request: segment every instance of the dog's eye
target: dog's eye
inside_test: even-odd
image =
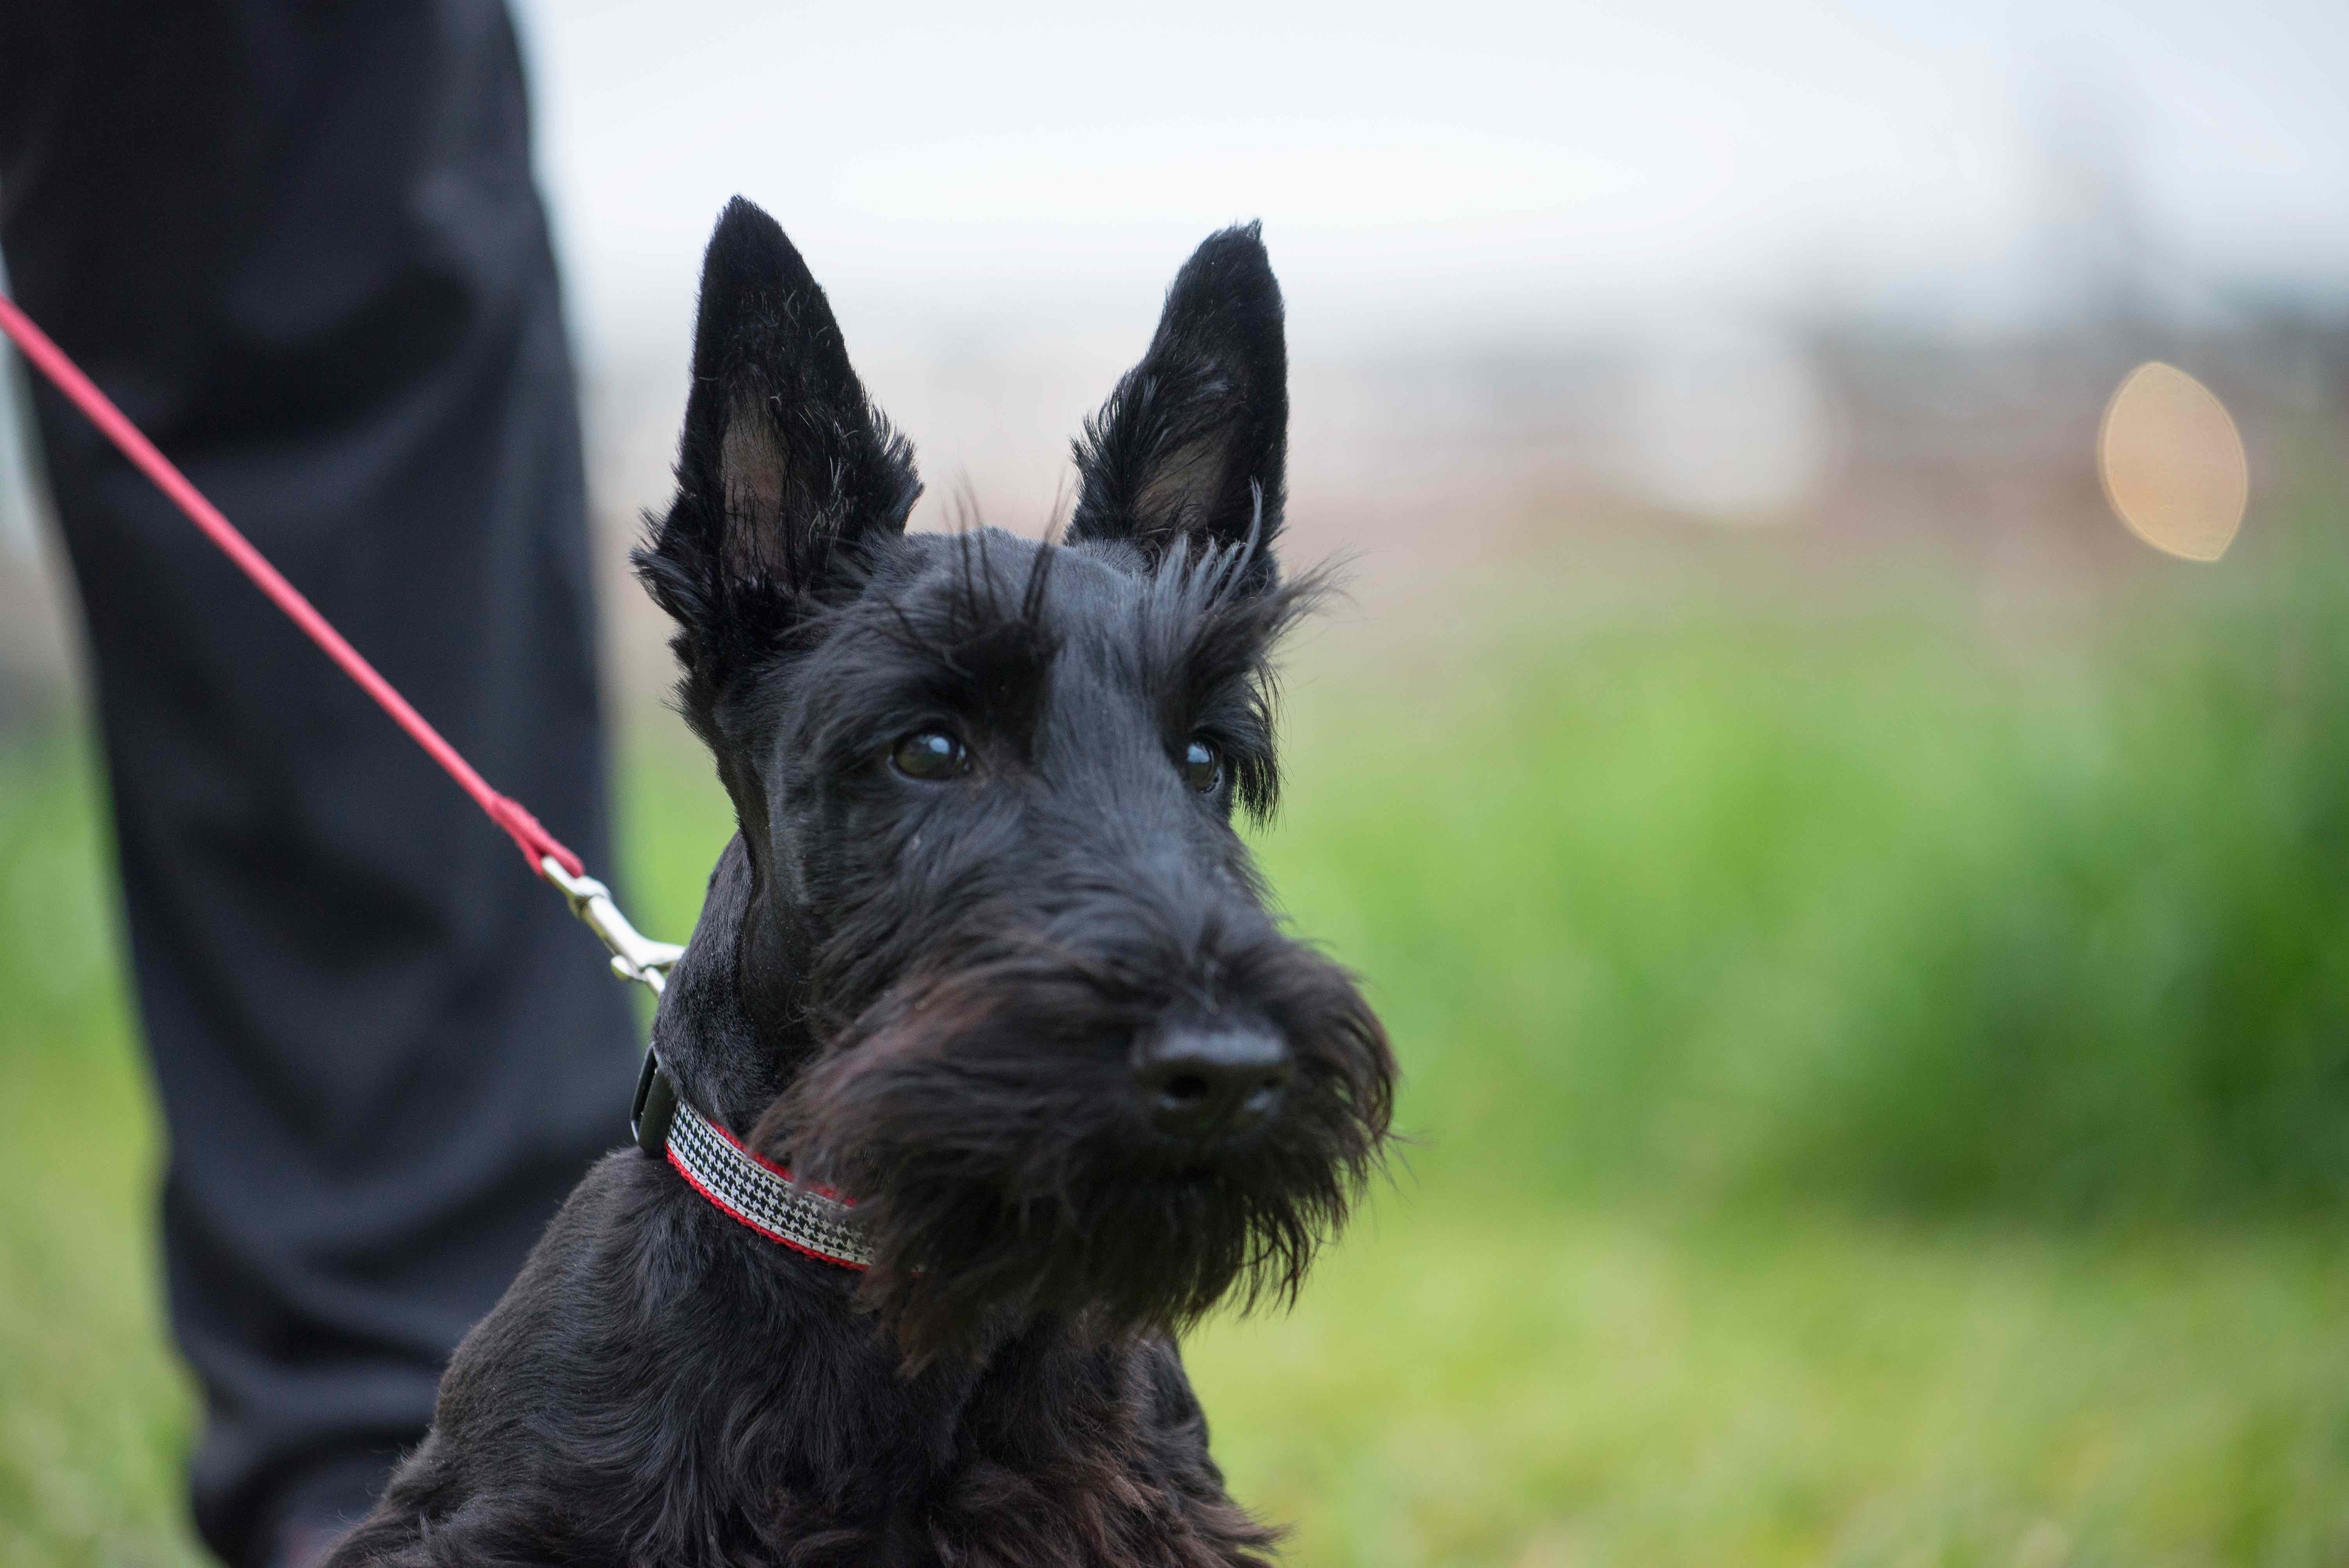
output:
[[[1186,784],[1201,794],[1213,793],[1221,782],[1222,768],[1219,753],[1213,744],[1204,739],[1195,738],[1188,744],[1182,764],[1182,769]]]
[[[891,756],[892,766],[904,776],[919,780],[931,781],[948,779],[968,771],[970,763],[967,748],[957,738],[947,732],[932,730],[914,733],[899,739]]]

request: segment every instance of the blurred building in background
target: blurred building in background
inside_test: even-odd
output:
[[[0,366],[0,732],[53,719],[66,699],[70,678],[70,645],[52,560],[44,557],[47,510],[28,418],[24,416],[24,367],[12,359]]]
[[[930,488],[920,525],[967,515],[1034,532],[1065,502],[1067,439],[1143,342],[1167,271],[1210,228],[1258,216],[1290,296],[1296,369],[1292,517],[1308,549],[1354,551],[1361,596],[1427,580],[1429,567],[1541,555],[1561,568],[1561,590],[1669,591],[1728,550],[1737,584],[1868,583],[1921,572],[1976,582],[1996,595],[2071,595],[2156,562],[2106,507],[2094,464],[2099,412],[2132,365],[2166,358],[2210,386],[2244,431],[2256,503],[2281,444],[2338,434],[2349,390],[2348,15],[2301,0],[2219,11],[2189,5],[1675,5],[1580,10],[1495,3],[1451,11],[1212,5],[1151,20],[1040,5],[987,16],[919,4],[877,17],[727,1],[529,4],[545,174],[561,223],[584,361],[616,673],[632,694],[666,684],[659,625],[625,576],[625,544],[668,485],[699,243],[723,199],[741,191],[776,212],[827,284],[875,397],[915,437]],[[56,607],[36,575],[24,453],[0,437],[0,723],[54,707],[67,665]]]

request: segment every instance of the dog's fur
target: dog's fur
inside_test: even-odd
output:
[[[862,1274],[791,1252],[744,1229],[634,1148],[608,1156],[580,1185],[499,1307],[464,1341],[444,1382],[434,1428],[333,1564],[1205,1564],[1256,1563],[1274,1538],[1227,1498],[1172,1335],[1216,1301],[1287,1297],[1380,1156],[1394,1071],[1381,1026],[1346,974],[1281,930],[1231,820],[1275,804],[1269,652],[1314,593],[1278,570],[1287,418],[1281,299],[1253,226],[1212,236],[1178,274],[1153,343],[1077,443],[1081,490],[1063,542],[904,532],[918,488],[909,448],[868,405],[823,293],[772,220],[739,199],[720,220],[707,257],[676,500],[636,558],[648,589],[677,621],[683,712],[711,749],[740,820],[655,1026],[655,1043],[685,1097],[767,1153],[853,1196],[879,1261]],[[1290,1075],[1266,1120],[1203,1139],[1162,1131],[1135,1067],[1174,1031],[1251,1030],[1283,1051]],[[908,777],[899,743],[928,733],[961,743],[962,772]]]

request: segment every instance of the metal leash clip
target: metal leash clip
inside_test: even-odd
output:
[[[574,878],[550,855],[540,861],[541,874],[564,893],[574,913],[595,933],[611,953],[611,967],[617,978],[645,984],[657,996],[663,992],[667,973],[686,950],[678,944],[655,941],[640,934],[612,901],[608,889],[600,881],[584,874]]]

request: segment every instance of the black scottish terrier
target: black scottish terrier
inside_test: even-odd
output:
[[[1063,542],[904,531],[919,489],[909,448],[868,405],[823,293],[774,222],[738,199],[719,221],[706,259],[676,502],[636,559],[644,582],[677,622],[683,711],[711,749],[740,820],[655,1026],[637,1150],[610,1155],[581,1184],[502,1304],[464,1341],[443,1384],[435,1426],[334,1564],[1205,1564],[1260,1563],[1274,1537],[1227,1497],[1172,1334],[1218,1300],[1287,1297],[1380,1157],[1394,1069],[1381,1025],[1344,972],[1281,931],[1232,820],[1275,803],[1269,654],[1314,593],[1277,569],[1288,408],[1281,297],[1253,226],[1212,236],[1178,273],[1151,346],[1077,443],[1081,490]]]

